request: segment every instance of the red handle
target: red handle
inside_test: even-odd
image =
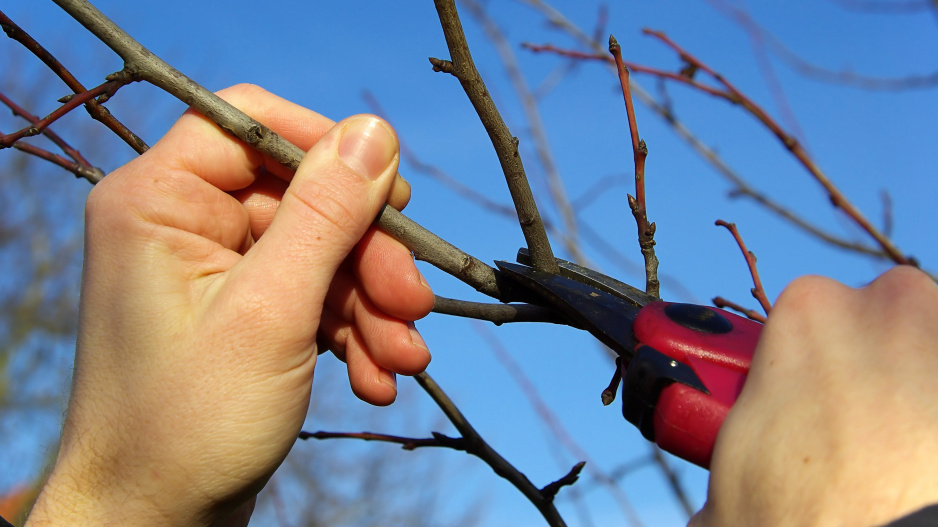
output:
[[[721,425],[744,385],[753,353],[762,328],[762,324],[712,307],[662,302],[654,302],[643,308],[634,322],[633,331],[638,342],[690,367],[706,388],[709,394],[685,384],[673,383],[662,389],[655,405],[653,419],[654,441],[663,449],[704,468],[709,468],[714,444]]]

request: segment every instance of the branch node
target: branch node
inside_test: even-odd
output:
[[[580,473],[587,463],[585,461],[581,461],[574,466],[565,476],[545,486],[540,490],[544,498],[549,501],[553,501],[556,495],[562,487],[571,485],[577,481]]]
[[[430,57],[429,60],[432,66],[433,72],[441,72],[446,73],[453,74],[454,70],[454,66],[451,61]]]

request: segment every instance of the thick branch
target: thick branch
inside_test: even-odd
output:
[[[120,56],[125,62],[125,69],[137,80],[144,80],[166,91],[212,120],[223,129],[287,167],[295,170],[305,154],[303,150],[284,139],[264,125],[248,116],[169,65],[136,41],[85,0],[53,0],[61,7]],[[376,221],[379,226],[391,234],[414,252],[417,257],[464,281],[485,294],[501,298],[493,269],[456,248],[391,207],[385,207]]]
[[[559,272],[546,232],[527,180],[518,150],[518,142],[502,119],[473,62],[457,11],[454,0],[434,0],[450,54],[450,61],[431,60],[436,70],[450,73],[458,79],[477,113],[492,142],[506,179],[526,242],[532,257],[534,267],[553,273]]]

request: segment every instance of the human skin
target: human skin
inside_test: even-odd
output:
[[[356,116],[337,123],[253,86],[241,85],[219,92],[222,97],[308,152],[294,176],[194,112],[187,112],[151,150],[103,179],[91,192],[86,209],[86,239],[79,328],[73,383],[57,461],[26,525],[247,525],[255,496],[289,452],[306,417],[317,356],[328,347],[347,363],[351,388],[363,400],[382,406],[396,398],[395,374],[415,375],[427,366],[431,355],[411,322],[429,313],[434,297],[407,249],[371,224],[386,200],[401,208],[409,198],[409,188],[397,175],[400,148],[391,126],[373,116]]]
[[[707,504],[690,522],[691,527],[738,525],[779,526],[872,526],[885,524],[938,501],[938,340],[938,287],[927,275],[910,267],[896,267],[862,289],[853,289],[826,278],[806,277],[794,281],[780,296],[761,335],[744,389],[726,419],[714,447]]]

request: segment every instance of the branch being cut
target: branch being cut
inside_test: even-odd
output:
[[[505,304],[483,303],[459,300],[436,296],[432,311],[435,313],[487,321],[491,322],[497,325],[514,322],[539,322],[569,325],[569,321],[564,318],[555,310],[532,304]]]
[[[552,273],[559,273],[547,235],[526,177],[518,149],[518,141],[509,131],[489,94],[481,77],[473,62],[457,11],[454,0],[434,0],[450,55],[450,61],[430,58],[435,70],[451,74],[458,79],[479,117],[491,140],[505,176],[528,248],[531,254],[533,267]]]

